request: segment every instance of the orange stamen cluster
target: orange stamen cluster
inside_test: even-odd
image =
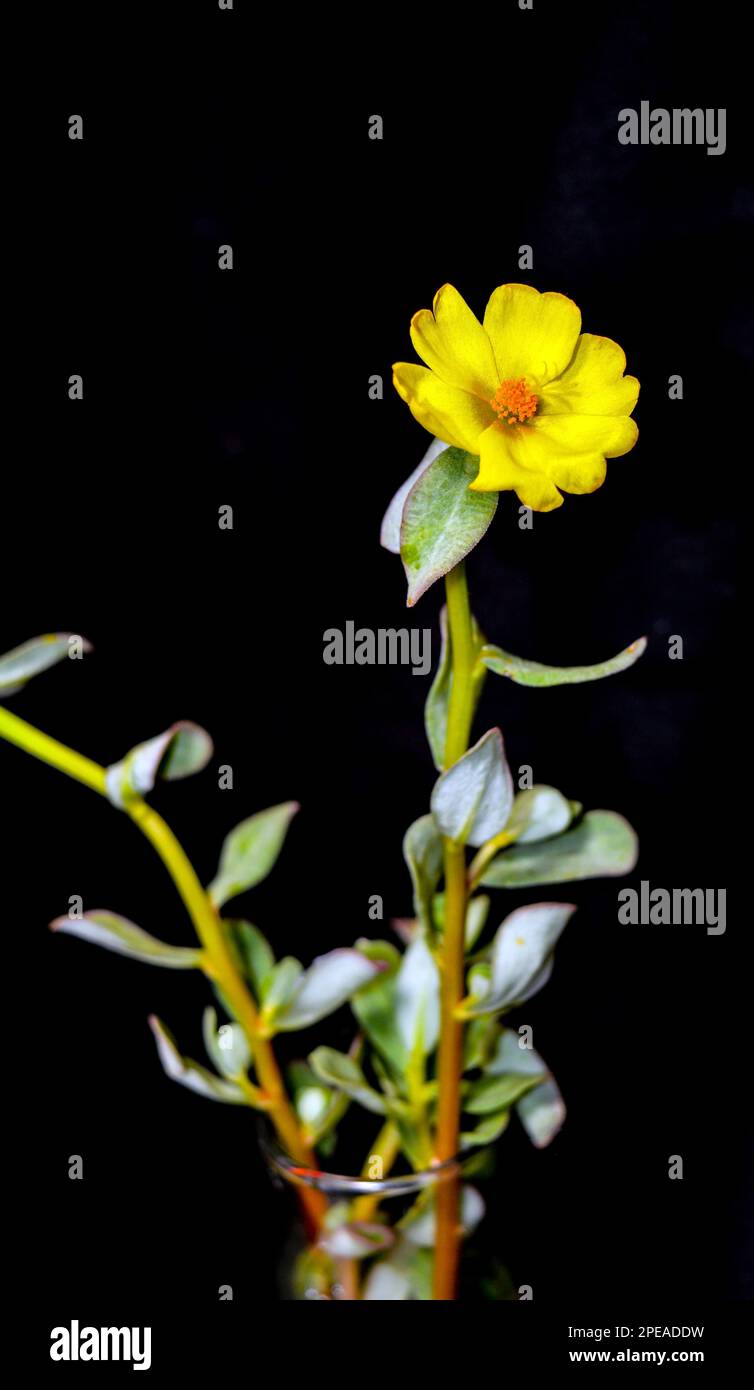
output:
[[[490,403],[503,423],[510,425],[518,425],[527,422],[536,412],[538,402],[536,394],[530,389],[524,378],[510,379],[502,381]]]

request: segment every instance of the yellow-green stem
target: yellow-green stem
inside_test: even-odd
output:
[[[488,841],[480,848],[468,867],[467,882],[469,894],[478,885],[488,865],[500,850],[515,842],[517,834],[504,830]]]
[[[235,966],[219,917],[204,890],[188,857],[172,831],[160,815],[139,796],[126,799],[125,810],[159,854],[185,905],[205,952],[202,968],[221,988],[243,1029],[251,1050],[257,1076],[269,1102],[269,1115],[284,1146],[296,1161],[309,1168],[316,1168],[316,1159],[301,1137],[297,1119],[286,1093],[271,1043],[259,1034],[256,1006]],[[107,796],[106,769],[57,741],[0,706],[0,736],[101,794]],[[314,1190],[301,1190],[311,1226],[317,1225],[327,1207],[322,1194]]]
[[[435,1152],[438,1162],[454,1158],[458,1147],[463,1034],[463,1026],[454,1014],[464,992],[465,925],[467,902],[466,858],[464,848],[445,838],[444,845],[445,907],[441,959],[441,1027],[438,1060],[438,1107]],[[451,681],[444,763],[446,769],[452,766],[468,749],[473,709],[472,673],[475,657],[466,576],[462,563],[446,576],[449,639],[451,648]],[[460,1245],[459,1208],[459,1184],[456,1176],[439,1183],[436,1200],[435,1300],[455,1299]]]
[[[379,1159],[381,1167],[380,1177],[387,1176],[400,1151],[400,1136],[394,1123],[389,1119],[380,1131],[362,1168],[362,1177],[374,1177],[371,1168],[375,1158]],[[380,1197],[379,1193],[374,1195],[365,1194],[354,1201],[352,1208],[352,1219],[358,1221],[370,1221],[379,1205]]]

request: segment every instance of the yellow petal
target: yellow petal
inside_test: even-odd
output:
[[[548,474],[554,483],[564,491],[571,494],[586,494],[597,490],[605,480],[607,468],[604,456],[600,454],[573,454],[551,461],[548,468]]]
[[[492,343],[498,372],[498,380],[524,378],[536,388],[560,375],[569,363],[576,345],[581,325],[581,313],[573,301],[558,293],[548,292],[541,294],[532,287],[519,284],[508,284],[496,288],[489,301],[484,315],[484,327]]]
[[[476,396],[448,385],[427,368],[407,363],[396,363],[393,367],[393,382],[400,396],[408,405],[415,418],[428,430],[442,440],[474,454],[478,454],[478,438],[495,417],[492,408]]]
[[[609,458],[620,456],[630,451],[638,437],[638,428],[634,420],[627,415],[609,416],[568,413],[536,416],[528,433],[526,428],[518,429],[517,434],[531,436],[526,457],[538,459],[538,466],[548,467],[548,460],[571,454],[599,454]]]
[[[484,329],[463,298],[453,286],[446,284],[435,294],[433,310],[421,309],[412,319],[410,333],[412,343],[418,355],[448,385],[473,393],[488,401],[494,395],[498,382],[492,346]]]
[[[480,466],[478,476],[470,486],[473,491],[493,491],[514,490],[523,504],[537,511],[550,511],[563,504],[563,498],[551,479],[542,472],[527,469],[516,455],[518,451],[516,436],[520,436],[524,431],[511,429],[496,423],[485,431],[479,440]]]
[[[633,420],[626,416],[616,417],[565,415],[537,416],[531,425],[512,429],[509,447],[512,458],[521,466],[541,473],[566,492],[580,494],[593,492],[604,482],[606,474],[605,457],[614,457],[627,452],[636,441],[638,430]]]
[[[539,410],[541,414],[558,414],[570,411],[583,415],[629,415],[635,407],[639,392],[639,382],[634,376],[624,376],[626,361],[622,348],[611,339],[591,334],[582,334],[578,341],[572,360],[561,375],[546,386],[541,395]]]

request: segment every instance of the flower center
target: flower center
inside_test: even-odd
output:
[[[523,377],[519,379],[507,379],[502,381],[490,403],[502,422],[511,425],[522,424],[529,420],[536,412],[538,402],[536,394],[530,389]]]

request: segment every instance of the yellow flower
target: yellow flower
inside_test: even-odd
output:
[[[523,504],[537,511],[549,511],[563,504],[562,492],[589,493],[600,487],[606,476],[606,459],[626,454],[636,442],[639,429],[630,417],[640,391],[637,379],[626,375],[624,351],[610,338],[580,333],[581,313],[573,301],[558,293],[542,293],[522,283],[498,286],[487,305],[482,326],[456,289],[447,283],[436,294],[432,310],[420,310],[411,321],[411,341],[426,367],[408,363],[394,363],[394,385],[418,421],[441,440],[480,457],[479,473],[470,488],[479,491],[514,490]]]

